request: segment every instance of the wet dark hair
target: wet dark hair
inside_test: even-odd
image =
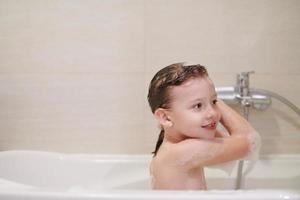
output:
[[[168,91],[171,87],[178,86],[191,79],[192,78],[196,78],[201,77],[208,76],[207,69],[203,66],[198,64],[194,65],[184,65],[184,63],[175,63],[164,68],[157,72],[151,81],[149,86],[148,95],[148,101],[153,114],[158,108],[170,109],[170,99]],[[153,153],[155,157],[163,141],[164,137],[164,130],[162,127],[161,129],[155,149]]]

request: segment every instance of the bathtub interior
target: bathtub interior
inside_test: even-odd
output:
[[[39,155],[35,153],[26,153],[22,156],[16,154],[14,155],[0,156],[0,159],[3,164],[0,167],[1,179],[11,186],[21,188],[25,186],[33,188],[47,188],[63,190],[68,189],[77,189],[81,188],[88,189],[113,189],[128,183],[133,183],[144,182],[143,186],[145,186],[148,178],[145,168],[145,163],[143,159],[135,159],[122,157],[100,156],[80,156],[64,155],[48,153],[44,153]],[[136,184],[140,187],[140,184]]]
[[[147,155],[71,155],[57,153],[24,151],[7,151],[0,153],[0,189],[14,189],[25,190],[39,188],[62,191],[77,191],[86,190],[90,191],[109,190],[150,190],[149,164],[151,157]],[[263,156],[256,164],[252,171],[246,175],[243,186],[243,190],[260,189],[289,189],[300,190],[300,155],[280,156]],[[208,188],[216,190],[232,190],[235,186],[236,166],[230,176],[221,170],[210,168],[205,169]],[[245,165],[249,164],[246,161]]]

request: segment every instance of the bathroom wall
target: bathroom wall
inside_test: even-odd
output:
[[[216,86],[229,86],[235,84],[235,77],[238,72],[254,70],[255,74],[251,75],[251,86],[268,89],[278,93],[300,106],[300,0],[257,0],[251,1],[229,0],[220,1],[214,0],[109,0],[100,1],[92,0],[46,0],[40,1],[34,0],[20,1],[0,0],[0,150],[19,149],[44,150],[72,153],[148,153],[153,151],[159,130],[146,101],[148,85],[152,77],[157,70],[171,63],[184,61],[206,65]],[[263,139],[262,153],[300,153],[300,127],[299,118],[284,105],[274,100],[272,107],[265,111],[251,110],[250,120],[261,134]]]

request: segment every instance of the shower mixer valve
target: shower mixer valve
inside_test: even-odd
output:
[[[243,97],[244,96],[249,96],[249,75],[254,73],[254,71],[250,71],[248,72],[243,72],[237,75],[236,89],[239,95]]]
[[[218,97],[226,102],[226,103],[231,104],[239,104],[243,106],[244,107],[251,107],[251,106],[257,109],[263,110],[267,108],[271,105],[271,98],[270,96],[257,91],[252,90],[252,88],[250,88],[250,75],[254,73],[254,71],[249,71],[247,72],[242,72],[238,74],[237,75],[236,80],[236,84],[235,86],[227,87],[217,87],[216,90],[218,94]]]

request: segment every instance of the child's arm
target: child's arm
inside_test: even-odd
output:
[[[221,112],[221,122],[224,126],[229,132],[230,136],[223,138],[217,138],[213,140],[188,139],[178,144],[174,153],[178,154],[178,158],[180,162],[186,164],[190,167],[195,167],[211,165],[217,164],[229,161],[238,159],[246,155],[250,151],[251,147],[252,137],[257,134],[253,127],[241,116],[223,102],[224,101],[219,100],[217,105]]]
[[[221,112],[221,119],[220,121],[229,132],[230,135],[233,135],[247,133],[255,131],[253,127],[249,124],[247,120],[246,120],[222,101],[222,100],[219,99],[217,103],[217,105],[219,109]]]

